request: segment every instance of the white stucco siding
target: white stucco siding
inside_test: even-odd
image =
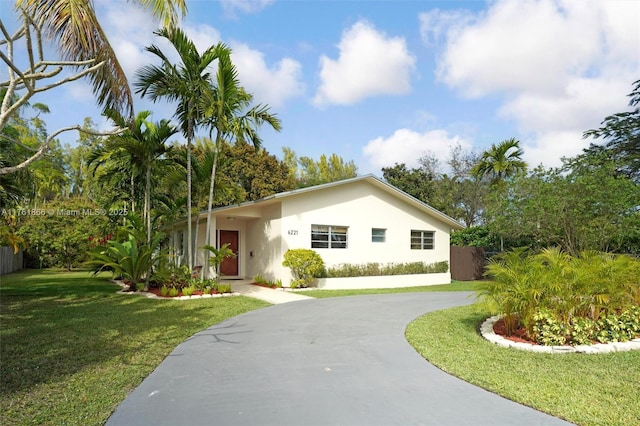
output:
[[[311,225],[348,226],[348,244],[346,249],[334,249],[314,248],[322,257],[328,266],[344,263],[360,264],[370,262],[387,263],[391,262],[402,263],[420,261],[430,263],[449,259],[449,226],[396,197],[365,182],[355,182],[353,184],[316,191],[284,200],[282,210],[282,224],[283,240],[288,248],[311,248]],[[411,230],[435,231],[434,250],[411,250],[410,245]],[[372,228],[385,229],[386,242],[372,242]]]
[[[265,279],[272,280],[281,277],[283,268],[281,264],[283,253],[282,249],[281,226],[281,206],[279,202],[271,205],[265,206],[260,210],[261,217],[259,218],[246,221],[246,228],[247,242],[243,253],[246,260],[246,268],[243,275],[251,279],[257,274],[261,274]]]

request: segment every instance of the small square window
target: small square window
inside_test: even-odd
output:
[[[372,228],[372,234],[371,241],[374,242],[379,242],[384,243],[386,240],[386,229],[382,228]]]

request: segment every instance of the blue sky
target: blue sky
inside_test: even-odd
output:
[[[605,116],[626,109],[632,82],[640,78],[640,2],[628,0],[581,0],[411,1],[200,0],[188,2],[189,13],[181,25],[201,50],[221,40],[230,46],[243,84],[258,103],[268,103],[282,120],[283,132],[262,131],[265,149],[281,157],[282,147],[290,147],[300,156],[318,157],[323,153],[337,153],[347,160],[354,160],[360,172],[381,175],[381,168],[401,162],[414,168],[427,152],[446,162],[451,147],[460,144],[464,149],[482,151],[495,142],[514,137],[521,141],[529,165],[559,166],[561,156],[575,156],[589,143],[581,138],[582,131],[596,127]],[[151,34],[158,24],[136,5],[118,0],[95,0],[97,13],[132,83],[135,70],[155,59],[143,49],[154,42],[169,53],[171,47]],[[78,123],[87,115],[106,128],[87,83],[80,81],[46,92],[31,101],[48,104],[52,112],[45,117],[49,131]],[[152,109],[154,121],[171,117],[175,106],[136,100],[136,110]],[[13,1],[0,0],[0,15],[6,25],[12,20]],[[60,136],[63,143],[74,143],[76,134]],[[2,67],[0,76],[4,81],[8,72]]]

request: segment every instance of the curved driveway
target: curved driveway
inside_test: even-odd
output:
[[[441,293],[435,292],[363,296],[310,300],[271,306],[229,319],[194,335],[175,349],[116,410],[106,425],[415,425],[564,425],[568,423],[513,402],[448,375],[424,360],[405,340],[404,333],[407,323],[429,311],[471,303],[470,293]]]

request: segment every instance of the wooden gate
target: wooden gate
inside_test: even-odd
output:
[[[485,252],[483,248],[479,247],[473,247],[451,246],[450,249],[451,277],[455,280],[464,281],[478,280],[483,278],[485,259]]]

